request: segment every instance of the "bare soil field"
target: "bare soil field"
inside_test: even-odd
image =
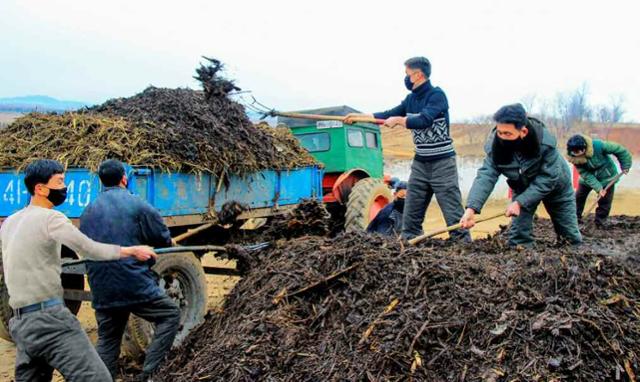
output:
[[[4,127],[10,123],[15,119],[22,115],[22,114],[10,112],[0,112],[0,127]]]
[[[466,124],[451,124],[451,134],[457,154],[461,157],[484,157],[484,145],[486,138],[492,127],[491,125]],[[594,124],[580,129],[580,133],[585,133],[605,139],[623,143],[634,155],[640,155],[640,124],[622,124],[609,127],[599,124]],[[412,139],[410,130],[402,128],[390,128],[382,127],[383,152],[386,159],[411,159],[414,154]],[[559,147],[564,147],[566,139],[578,131],[565,133],[563,137],[559,137]]]

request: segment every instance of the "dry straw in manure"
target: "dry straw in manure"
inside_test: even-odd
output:
[[[298,143],[289,131],[278,131],[269,127],[253,125],[246,115],[243,106],[227,97],[229,92],[237,89],[233,82],[218,75],[223,66],[217,60],[209,59],[208,65],[202,65],[197,71],[204,91],[183,88],[173,89],[150,87],[133,97],[113,99],[84,111],[59,115],[33,113],[18,119],[7,128],[0,131],[0,167],[22,168],[35,158],[48,158],[60,160],[69,166],[95,169],[102,160],[109,158],[119,159],[132,165],[145,165],[167,171],[208,172],[216,174],[241,174],[268,169],[284,170],[318,163]]]

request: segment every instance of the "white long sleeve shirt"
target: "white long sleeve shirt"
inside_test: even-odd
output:
[[[30,205],[7,218],[0,228],[4,280],[8,290],[10,306],[15,309],[54,298],[63,298],[63,289],[61,279],[61,246],[65,245],[82,257],[94,260],[115,260],[120,258],[120,246],[97,243],[90,239],[79,231],[64,214],[58,211]]]

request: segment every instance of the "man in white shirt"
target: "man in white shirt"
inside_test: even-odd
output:
[[[9,323],[9,331],[17,347],[15,374],[15,381],[51,381],[53,370],[57,368],[67,381],[112,381],[111,376],[76,318],[64,305],[61,278],[61,245],[65,245],[82,257],[94,260],[112,260],[132,256],[142,261],[157,257],[152,248],[145,246],[122,247],[95,242],[80,232],[65,215],[52,209],[66,200],[66,189],[64,181],[64,167],[58,162],[51,160],[37,160],[25,168],[25,185],[32,198],[28,206],[7,218],[0,228],[0,238],[4,275],[13,315]]]

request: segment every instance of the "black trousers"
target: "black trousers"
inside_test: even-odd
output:
[[[596,224],[601,224],[605,223],[610,213],[614,196],[615,186],[611,186],[604,198],[599,199],[596,210],[595,219]],[[585,206],[585,203],[589,194],[592,190],[592,188],[584,184],[580,184],[576,193],[576,207],[578,219],[580,220]]]
[[[96,309],[95,312],[98,325],[98,341],[96,350],[111,374],[115,378],[117,370],[117,361],[119,357],[122,339],[130,314],[133,314],[145,320],[155,324],[154,338],[146,350],[143,372],[150,375],[154,372],[171,348],[180,325],[180,308],[167,295],[156,299],[142,303],[123,307],[107,309]]]

